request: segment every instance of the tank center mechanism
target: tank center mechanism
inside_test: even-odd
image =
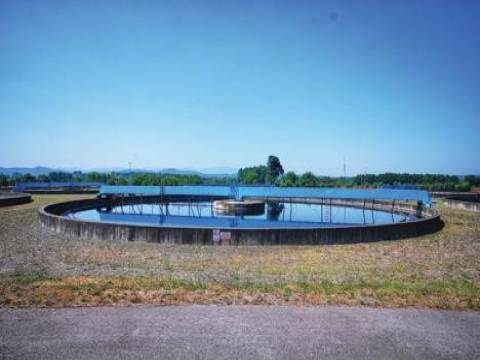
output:
[[[265,202],[260,200],[250,200],[246,199],[242,200],[228,199],[223,200],[217,200],[213,202],[213,208],[216,213],[223,215],[259,215],[264,214],[265,210]]]

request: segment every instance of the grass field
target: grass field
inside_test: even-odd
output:
[[[174,304],[190,303],[209,304],[335,304],[399,307],[414,306],[447,309],[480,309],[480,214],[439,208],[446,227],[436,234],[403,240],[351,245],[295,246],[247,246],[243,247],[168,245],[140,242],[114,242],[71,237],[42,228],[37,217],[37,208],[47,203],[83,197],[71,195],[35,195],[33,203],[0,209],[0,305],[5,306],[63,306],[143,303]]]

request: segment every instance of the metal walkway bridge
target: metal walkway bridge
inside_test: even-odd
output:
[[[30,190],[39,190],[72,189],[94,189],[99,188],[103,183],[95,182],[19,182],[13,187],[13,191],[18,192],[22,192]]]
[[[421,190],[389,189],[363,189],[329,188],[283,187],[263,186],[212,186],[204,185],[168,186],[121,186],[101,185],[99,195],[131,195],[146,196],[150,195],[171,196],[201,196],[222,197],[239,199],[248,198],[306,198],[329,199],[360,200],[365,200],[372,201],[376,200],[395,201],[414,201],[430,207],[431,201],[428,192]]]

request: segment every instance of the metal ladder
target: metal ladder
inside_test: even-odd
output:
[[[321,222],[326,223],[330,223],[331,221],[331,199],[329,204],[325,199],[322,199],[321,202]]]

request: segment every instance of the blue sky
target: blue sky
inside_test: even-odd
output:
[[[480,2],[474,1],[152,1],[2,1],[0,8],[0,166],[103,167],[155,167],[202,168],[220,166],[239,167],[263,163],[271,153],[279,156],[286,169],[302,172],[308,170],[327,175],[341,175],[346,157],[348,174],[392,171],[457,173],[480,173]]]

